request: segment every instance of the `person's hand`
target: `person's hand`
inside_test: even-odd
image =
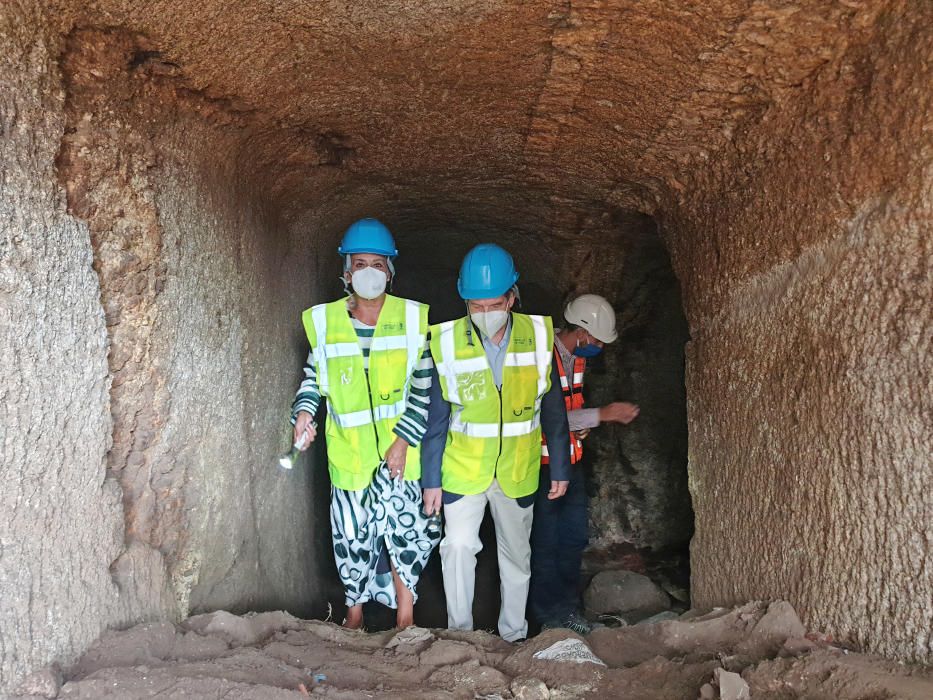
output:
[[[439,514],[442,506],[442,487],[428,488],[423,489],[423,512],[428,516]]]
[[[307,449],[309,445],[313,442],[316,436],[316,430],[313,424],[313,417],[308,411],[299,411],[297,415],[294,430],[293,444],[298,444],[302,434],[307,433],[304,443],[300,449],[303,451]]]
[[[574,435],[577,439],[582,440],[586,438],[590,434],[591,430],[590,428],[586,428],[575,432]]]
[[[625,424],[629,424],[639,415],[640,409],[636,404],[625,402],[615,402],[599,409],[599,414],[600,422],[611,422]]]
[[[404,474],[408,448],[409,444],[401,437],[397,437],[393,443],[385,453],[385,460],[392,478],[404,478]]]
[[[550,490],[547,496],[549,500],[554,500],[565,495],[568,487],[569,481],[552,481]]]

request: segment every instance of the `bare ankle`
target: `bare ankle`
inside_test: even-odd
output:
[[[397,613],[397,628],[404,629],[413,625],[413,599],[410,595],[408,596],[399,595],[397,603],[398,604]]]
[[[363,613],[361,605],[348,607],[346,617],[343,623],[343,627],[350,629],[358,629],[362,628],[363,622]]]

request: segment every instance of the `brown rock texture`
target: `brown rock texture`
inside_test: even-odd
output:
[[[56,47],[33,35],[41,16],[37,5],[23,3],[0,10],[0,250],[0,484],[0,691],[1,696],[30,671],[59,658],[72,658],[86,648],[115,618],[117,590],[107,569],[122,547],[123,523],[119,484],[106,476],[105,459],[110,443],[111,421],[108,408],[107,336],[87,227],[66,215],[63,193],[56,186],[54,162],[64,124],[62,92],[56,68]]]
[[[627,394],[644,405],[640,425],[593,432],[595,533],[599,545],[680,546],[691,535],[684,462],[696,527],[691,549],[693,603],[705,606],[759,599],[787,598],[807,623],[849,643],[899,659],[933,661],[933,475],[931,210],[933,5],[905,0],[646,2],[623,0],[257,3],[17,0],[0,5],[0,467],[0,693],[48,661],[70,662],[103,628],[224,607],[237,611],[283,607],[316,615],[334,592],[328,570],[327,483],[314,458],[286,477],[270,466],[287,441],[285,417],[306,347],[297,320],[303,306],[338,294],[336,240],[348,222],[377,214],[396,232],[402,252],[398,290],[431,302],[437,319],[461,312],[452,284],[463,252],[480,240],[498,240],[517,255],[527,311],[556,311],[571,292],[600,291],[618,305],[624,336],[593,383],[597,401]],[[685,415],[681,349],[687,338]]]
[[[699,697],[727,697],[727,687],[747,685],[753,699],[778,700],[795,697],[859,700],[869,697],[926,700],[933,688],[932,673],[866,655],[847,654],[835,646],[808,641],[793,608],[783,601],[769,605],[752,603],[733,610],[719,610],[687,620],[595,632],[584,639],[567,630],[549,630],[528,641],[511,645],[483,631],[461,632],[411,627],[405,630],[370,634],[346,630],[331,623],[301,620],[279,611],[239,617],[222,611],[194,617],[179,626],[163,623],[142,624],[122,632],[108,632],[68,671],[60,696],[75,699],[172,697],[178,700],[219,697],[237,699],[327,697],[351,699],[361,697],[472,700],[481,696],[533,700],[591,698],[637,698],[645,700],[681,700],[698,697],[704,684],[717,683],[723,692]],[[555,656],[554,647],[563,647],[564,654]]]

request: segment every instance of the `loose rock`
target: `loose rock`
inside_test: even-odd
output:
[[[62,684],[62,674],[60,668],[56,665],[52,665],[32,674],[28,676],[20,683],[15,692],[18,694],[28,696],[35,696],[49,699],[58,697],[59,692]]]
[[[515,700],[549,700],[551,694],[545,683],[538,679],[534,678],[529,678],[525,679],[514,679],[510,687],[511,691]]]
[[[649,617],[670,608],[670,599],[664,591],[647,577],[631,571],[619,570],[599,572],[593,579],[584,594],[584,601],[587,613],[595,616],[608,613],[620,613],[630,622],[634,619]]]
[[[714,673],[715,679],[719,686],[719,698],[722,700],[750,700],[750,692],[748,684],[738,674],[721,669],[717,669]]]

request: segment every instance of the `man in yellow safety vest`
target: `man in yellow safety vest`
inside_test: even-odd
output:
[[[511,312],[517,297],[517,274],[511,256],[498,245],[480,244],[468,253],[461,267],[458,288],[470,315],[431,327],[431,352],[436,364],[427,431],[422,446],[424,501],[427,512],[438,512],[443,504],[445,515],[445,536],[440,546],[449,628],[472,630],[476,555],[482,548],[478,533],[488,503],[495,524],[502,597],[498,626],[502,639],[515,642],[527,636],[525,613],[530,574],[530,535],[535,494],[538,487],[542,433],[551,444],[568,444],[569,434],[565,405],[552,360],[553,330],[550,319]],[[550,464],[551,482],[548,498],[559,499],[567,488],[570,464],[568,452],[559,449]]]
[[[397,609],[398,627],[413,625],[413,608],[417,595],[414,588],[440,534],[422,511],[419,445],[426,429],[432,364],[428,343],[428,306],[385,293],[394,272],[395,243],[388,229],[376,219],[363,219],[348,228],[338,250],[344,261],[344,281],[349,296],[304,311],[303,322],[311,348],[293,406],[294,440],[306,448],[316,435],[313,418],[324,398],[327,404],[326,445],[331,483],[331,519],[334,555],[345,591],[346,627],[359,628],[363,625],[363,603],[371,599]]]

